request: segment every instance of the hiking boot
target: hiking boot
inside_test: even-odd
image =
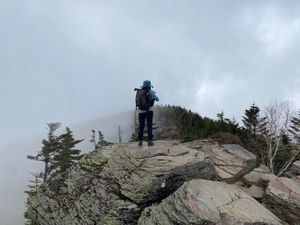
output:
[[[154,145],[153,142],[154,141],[148,141],[148,145],[149,147]]]
[[[142,147],[142,141],[138,141],[138,147]]]

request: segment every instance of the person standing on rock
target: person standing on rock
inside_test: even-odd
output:
[[[143,138],[145,123],[146,120],[147,122],[148,142],[148,146],[153,146],[153,136],[152,132],[153,114],[153,106],[155,101],[159,101],[159,99],[156,94],[151,88],[152,88],[151,81],[147,80],[146,79],[143,83],[142,87],[139,89],[135,89],[136,92],[137,90],[136,97],[136,106],[138,109],[139,120],[138,139],[138,146],[142,146],[143,142]]]

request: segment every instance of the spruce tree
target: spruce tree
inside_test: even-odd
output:
[[[244,115],[242,121],[244,125],[244,126],[249,132],[255,136],[257,133],[260,123],[259,115],[260,109],[253,103],[248,110],[245,110],[245,117]]]
[[[48,128],[48,138],[43,140],[42,143],[43,145],[41,151],[39,151],[37,155],[34,156],[30,155],[27,156],[28,159],[40,161],[44,162],[43,182],[45,182],[47,179],[52,170],[52,163],[54,154],[60,147],[59,141],[56,135],[54,135],[55,131],[61,126],[61,123],[55,122],[53,123],[49,123],[47,124]]]
[[[84,140],[75,140],[73,136],[72,131],[67,126],[66,131],[66,132],[58,137],[59,142],[60,146],[59,150],[56,153],[54,157],[54,163],[53,163],[56,169],[61,173],[65,171],[69,168],[83,156],[79,154],[82,152],[74,147],[76,145]]]
[[[32,180],[30,180],[28,186],[27,184],[28,189],[24,192],[29,196],[27,197],[34,196],[37,194],[38,189],[42,183],[41,178],[42,180],[43,174],[41,173],[31,173],[31,175],[35,178]]]
[[[101,149],[103,146],[107,146],[112,144],[112,143],[105,140],[104,137],[103,133],[99,130],[98,133],[99,139],[97,143],[97,147]]]
[[[225,122],[229,120],[226,118],[225,117],[224,112],[222,111],[219,113],[217,113],[217,117],[216,126],[217,129],[216,132],[228,132],[227,126],[227,122]]]
[[[38,189],[40,186],[42,182],[41,180],[43,176],[43,174],[41,173],[31,173],[31,174],[34,178],[34,179],[29,181],[30,184],[27,186],[28,188],[25,192],[27,195],[27,199],[37,195]],[[26,205],[27,208],[24,214],[25,221],[25,225],[39,225],[30,218],[28,212],[27,213],[28,207],[28,200],[27,200]]]
[[[94,149],[98,148],[97,147],[96,138],[96,134],[95,130],[92,129],[92,131],[91,129],[92,133],[90,141],[94,146]]]
[[[300,110],[297,114],[297,116],[292,117],[291,121],[291,125],[289,131],[292,135],[294,139],[297,144],[300,144]]]
[[[227,125],[228,129],[229,132],[233,134],[237,134],[239,131],[239,124],[235,118],[234,117],[231,119],[226,118],[225,121]]]
[[[219,113],[217,113],[217,120],[221,122],[223,122],[225,120],[224,116],[224,112],[222,111]]]
[[[92,129],[92,133],[90,141],[94,145],[95,149],[100,148],[100,149],[104,146],[111,145],[112,143],[105,140],[104,137],[103,133],[99,130],[98,131],[98,140],[95,139],[97,139],[96,136],[96,131]],[[119,139],[119,143],[121,141],[120,138],[123,132],[122,131],[120,125],[118,128]]]

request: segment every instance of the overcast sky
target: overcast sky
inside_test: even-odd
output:
[[[1,142],[10,141],[16,138],[40,132],[48,121],[59,121],[65,124],[73,123],[100,116],[123,111],[134,108],[134,97],[133,88],[139,86],[144,79],[150,79],[161,99],[161,103],[180,105],[193,110],[204,116],[214,117],[222,109],[228,117],[235,116],[238,120],[246,108],[255,101],[258,106],[263,107],[275,99],[292,99],[297,106],[300,100],[300,67],[299,63],[300,31],[300,2],[296,0],[219,1],[135,0],[130,1],[70,0],[53,0],[49,1],[33,0],[20,1],[16,0],[0,1],[0,66]]]
[[[201,115],[214,118],[217,113],[223,110],[228,118],[235,116],[239,121],[245,109],[254,102],[262,108],[274,100],[291,100],[296,106],[300,107],[300,0],[253,0],[249,1],[239,0],[216,1],[212,0],[121,0],[117,1],[111,0],[53,0],[49,1],[33,0],[0,0],[0,138],[0,154],[6,154],[2,143],[15,142],[45,131],[46,122],[60,121],[65,125],[134,109],[134,95],[133,88],[140,86],[145,79],[151,80],[162,104],[180,105],[197,112]],[[4,187],[5,182],[1,181],[1,190],[9,190],[11,187]],[[15,153],[11,153],[9,157],[12,161]]]

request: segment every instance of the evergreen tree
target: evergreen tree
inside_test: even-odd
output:
[[[52,170],[51,164],[52,164],[54,154],[60,147],[59,141],[56,135],[54,135],[55,131],[61,126],[61,123],[56,122],[54,123],[49,123],[47,124],[48,128],[48,138],[43,140],[42,143],[43,145],[41,150],[38,154],[34,156],[30,155],[27,156],[28,159],[40,161],[44,162],[43,182],[45,182]]]
[[[221,112],[217,114],[217,118],[216,125],[217,130],[213,132],[227,132],[229,131],[229,127],[227,125],[226,121],[229,121],[227,120],[229,119],[225,118],[224,113],[222,110]]]
[[[92,129],[92,133],[90,142],[94,144],[95,148],[95,149],[100,148],[100,149],[104,146],[111,145],[112,143],[105,140],[104,137],[103,133],[99,130],[98,131],[98,140],[96,140],[96,131]],[[118,128],[119,142],[122,143],[119,141],[123,141],[121,139],[121,137],[123,133],[123,130],[122,132],[120,125]]]
[[[233,134],[237,134],[238,133],[240,128],[239,125],[239,124],[234,117],[231,119],[225,119],[225,121],[227,124],[229,130],[228,131]]]
[[[26,193],[28,198],[32,197],[37,195],[38,189],[40,186],[42,182],[41,180],[43,176],[43,174],[41,173],[31,173],[31,174],[34,178],[34,179],[29,181],[30,184],[27,187],[29,188],[24,192]],[[39,225],[33,221],[32,218],[30,218],[27,211],[24,214],[25,221],[25,225]],[[28,200],[26,204],[28,208]]]
[[[42,180],[43,174],[41,173],[31,173],[31,174],[34,178],[34,179],[29,181],[29,185],[27,185],[28,189],[24,192],[30,197],[31,196],[35,196],[37,193],[38,189],[42,183],[41,178]]]
[[[292,135],[294,139],[297,144],[300,144],[300,111],[299,111],[297,116],[292,117],[291,121],[291,125],[289,131]]]
[[[24,215],[24,217],[26,221],[25,220],[25,225],[41,225],[37,223],[34,221],[34,220],[29,217],[28,212],[25,212]]]
[[[217,114],[217,117],[218,121],[223,122],[225,118],[224,117],[224,113],[222,110],[221,112]]]
[[[94,147],[95,150],[97,147],[96,138],[96,134],[95,130],[92,129],[92,131],[91,129],[92,133],[91,137],[90,142],[93,143]]]
[[[257,130],[259,126],[260,122],[259,115],[260,109],[253,103],[248,110],[245,110],[245,117],[244,115],[242,121],[244,125],[244,126],[249,132],[255,136],[257,134]]]
[[[103,133],[102,133],[99,129],[98,134],[99,139],[97,143],[97,147],[101,149],[103,146],[107,146],[112,144],[112,143],[105,140],[104,137]]]
[[[66,132],[58,137],[60,147],[58,151],[55,154],[54,159],[54,163],[53,163],[56,169],[61,173],[65,171],[69,168],[83,156],[79,154],[82,152],[74,147],[74,146],[83,141],[83,139],[79,140],[75,140],[73,136],[72,131],[67,126],[66,131]]]

